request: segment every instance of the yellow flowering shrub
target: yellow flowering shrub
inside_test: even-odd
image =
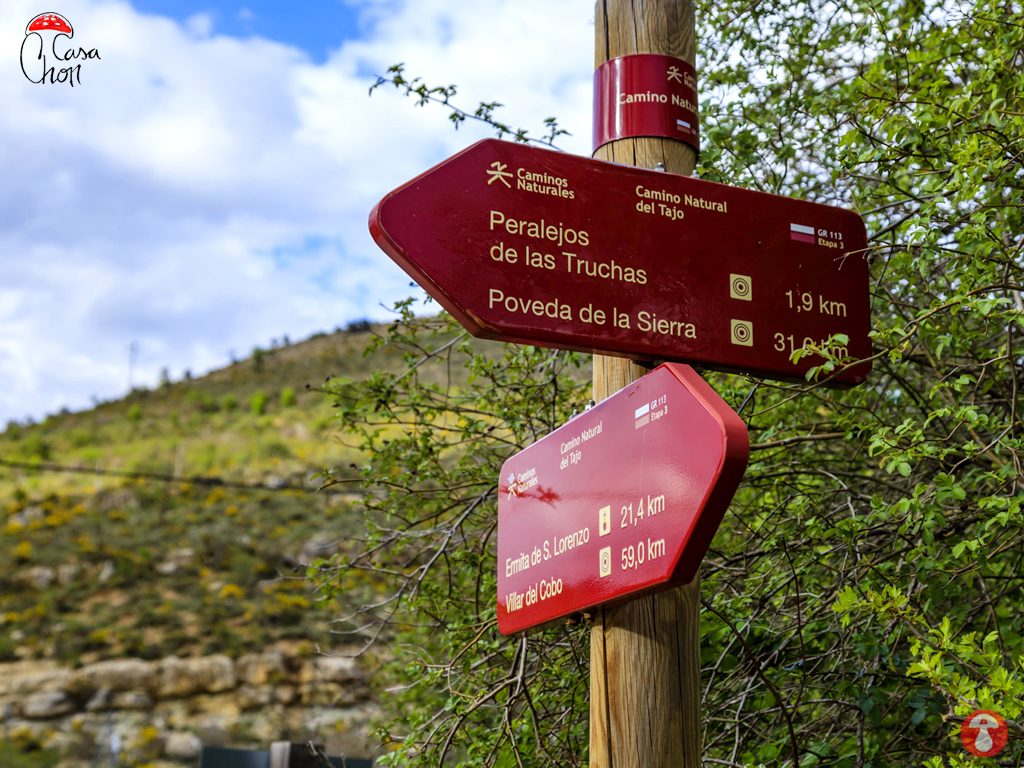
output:
[[[240,598],[244,596],[244,591],[240,586],[230,583],[222,587],[219,593],[220,598],[225,600],[235,598]]]

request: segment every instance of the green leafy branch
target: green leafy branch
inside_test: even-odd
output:
[[[555,149],[560,149],[554,142],[559,136],[572,134],[559,127],[557,118],[549,117],[544,120],[545,134],[540,138],[530,137],[527,129],[513,127],[496,119],[495,111],[504,105],[498,102],[481,102],[474,112],[468,112],[453,104],[451,100],[457,93],[457,85],[429,87],[420,77],[406,78],[404,63],[400,63],[387,68],[388,76],[377,76],[377,80],[369,89],[370,94],[382,86],[388,84],[403,92],[406,97],[415,97],[414,105],[421,107],[431,103],[440,104],[449,110],[448,118],[456,129],[468,119],[480,121],[494,128],[499,139],[509,135],[517,143],[542,145]]]

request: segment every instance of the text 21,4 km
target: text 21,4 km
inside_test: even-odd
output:
[[[646,499],[642,496],[636,506],[635,512],[633,503],[621,507],[621,528],[637,525],[646,518],[650,518],[664,511],[666,502],[664,493],[656,496],[647,495]]]

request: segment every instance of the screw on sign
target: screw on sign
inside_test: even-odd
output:
[[[1002,716],[995,712],[987,710],[978,710],[973,712],[964,719],[961,728],[961,739],[964,747],[971,753],[977,756],[987,757],[996,755],[1006,747],[1008,734],[1006,722]]]

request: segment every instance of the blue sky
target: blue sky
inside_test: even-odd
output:
[[[132,4],[141,13],[161,15],[183,23],[197,14],[205,14],[210,17],[217,33],[240,38],[259,36],[294,46],[306,52],[315,63],[322,64],[330,51],[338,49],[345,41],[359,39],[365,33],[368,22],[360,26],[360,10],[356,3],[346,3],[341,0],[306,0],[288,3],[277,0],[253,0],[249,2],[194,2],[182,0],[134,0]]]
[[[369,0],[225,3],[160,0],[63,0],[2,0],[0,9],[0,195],[0,426],[124,395],[128,385],[129,349],[138,349],[132,382],[153,387],[166,367],[173,379],[204,373],[285,335],[295,340],[363,318],[387,320],[394,302],[415,294],[406,275],[374,245],[367,231],[367,213],[383,195],[491,131],[468,123],[455,132],[441,107],[418,108],[392,88],[366,94],[375,74],[400,61],[429,84],[459,84],[458,104],[472,111],[481,101],[502,101],[499,119],[541,134],[544,119],[554,114],[574,135],[560,142],[567,151],[589,154],[593,37],[592,0]],[[17,62],[30,18],[54,10],[73,23],[75,45],[98,50],[101,58],[84,61],[77,84],[29,82]]]

